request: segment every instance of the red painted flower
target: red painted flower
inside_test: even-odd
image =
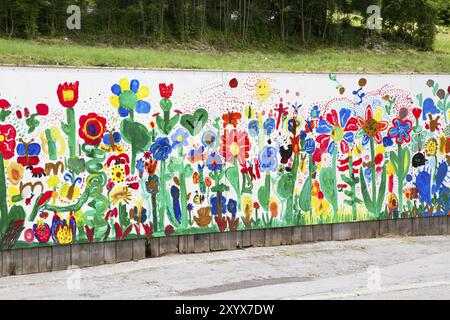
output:
[[[31,229],[27,229],[24,233],[24,238],[26,242],[31,243],[34,241],[34,233],[32,229],[30,228]]]
[[[11,159],[14,155],[14,151],[16,146],[15,137],[16,139],[16,132],[15,128],[11,125],[7,124],[8,125],[0,125],[0,152],[3,156],[4,159],[7,160]]]
[[[388,121],[381,121],[381,113],[374,115],[370,105],[366,108],[365,119],[357,116],[358,124],[362,129],[358,132],[356,136],[359,137],[363,135],[370,138],[375,138],[376,143],[381,143],[382,141],[381,132],[386,130],[388,127]],[[365,145],[364,140],[369,141],[369,138],[364,138],[363,143]]]
[[[11,107],[10,103],[6,100],[2,99],[0,99],[0,109],[7,109]]]
[[[244,164],[246,159],[249,157],[250,143],[247,133],[243,131],[239,131],[235,129],[229,130],[231,131],[226,130],[222,136],[221,148],[220,151],[221,155],[225,158],[228,163],[234,164],[234,158],[236,157],[239,164]]]
[[[413,108],[412,111],[413,115],[415,119],[419,119],[421,115],[422,111],[422,109],[417,107],[415,108]]]
[[[159,86],[160,93],[161,97],[165,99],[169,99],[172,95],[173,89],[173,84],[167,85],[163,83],[160,83]]]
[[[79,89],[78,91],[79,82],[77,81],[74,83],[68,83],[60,84],[58,87],[57,92],[58,98],[62,106],[68,108],[73,108],[78,101]]]
[[[102,117],[95,113],[88,113],[90,114],[81,116],[79,122],[80,126],[79,131],[79,136],[88,144],[94,145],[98,145],[102,140],[102,138],[106,130],[106,118]]]

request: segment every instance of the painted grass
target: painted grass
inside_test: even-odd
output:
[[[377,72],[383,73],[440,72],[446,73],[450,72],[450,43],[449,35],[440,33],[436,43],[436,50],[432,52],[421,52],[411,49],[390,49],[386,51],[356,50],[344,50],[333,48],[319,49],[307,51],[294,50],[281,52],[277,52],[273,50],[259,51],[220,52],[208,49],[203,51],[191,50],[132,48],[94,47],[84,46],[58,41],[36,41],[0,39],[0,64],[29,65],[87,66],[110,67],[134,67],[231,70],[264,71],[338,72],[358,72],[362,73]]]

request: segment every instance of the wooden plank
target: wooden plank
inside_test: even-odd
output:
[[[380,220],[379,223],[379,235],[381,236],[385,236],[389,235],[388,220]]]
[[[429,217],[429,234],[433,235],[437,235],[446,234],[446,225],[447,225],[445,217]],[[445,229],[443,226],[441,225],[445,225]]]
[[[27,249],[23,249],[23,274],[27,274],[40,272],[39,271],[39,253],[38,248],[25,248]]]
[[[52,248],[50,247],[39,247],[38,249],[39,263],[38,268],[39,272],[48,272],[52,270]]]
[[[71,250],[71,264],[74,266],[81,267],[79,268],[91,266],[90,265],[90,246],[87,242],[83,244],[76,244],[72,245]]]
[[[250,240],[252,246],[257,247],[264,246],[265,242],[265,230],[263,229],[258,229],[256,230],[251,230]]]
[[[178,250],[179,248],[179,253],[185,254],[190,253],[194,253],[195,249],[194,244],[194,236],[192,235],[183,235],[178,237],[179,241]]]
[[[70,266],[71,266],[71,246],[69,245],[58,245],[52,247],[52,271],[65,270]]]
[[[212,233],[209,235],[210,239],[210,250],[213,251],[220,251],[227,250],[229,246],[228,241],[228,232],[215,232],[217,233]]]
[[[21,249],[14,249],[12,250],[6,250],[2,252],[2,276],[6,276],[19,275],[23,274],[23,250]]]
[[[413,235],[417,236],[424,235],[428,235],[430,232],[430,219],[426,217],[418,217],[413,220]]]
[[[116,261],[118,262],[122,262],[131,261],[133,258],[133,244],[132,240],[121,240],[116,242]]]
[[[240,246],[240,233],[237,231],[230,231],[226,232],[226,250],[235,250],[239,248]]]
[[[241,231],[241,240],[240,244],[242,248],[251,247],[251,231],[249,230],[245,230]]]
[[[196,253],[209,252],[210,250],[210,235],[208,234],[198,234],[194,235],[194,252]]]
[[[136,239],[131,241],[133,241],[133,255],[132,259],[134,260],[138,260],[145,259],[145,239]]]
[[[352,222],[349,222],[345,223],[340,223],[332,224],[332,230],[331,228],[332,236],[332,240],[338,240],[336,241],[355,239],[359,237],[359,224],[357,223]]]
[[[178,250],[179,240],[177,236],[166,236],[168,237],[163,237],[159,238],[159,255],[162,256],[162,255],[178,253],[179,249]]]
[[[159,237],[157,238],[150,238],[148,244],[150,247],[150,253],[151,257],[159,257],[160,255],[160,239]]]
[[[375,238],[380,236],[380,222],[375,220],[373,221],[363,221],[359,222],[360,236],[360,238]]]
[[[403,218],[399,219],[396,219],[397,225],[397,234],[403,236],[408,236],[412,235],[413,229],[413,222],[411,218]]]
[[[331,224],[318,224],[312,226],[312,230],[313,238],[314,241],[331,241],[332,237]]]
[[[104,259],[105,263],[109,264],[110,263],[116,263],[117,261],[117,250],[116,245],[117,247],[117,241],[106,241],[108,242],[104,242]]]
[[[95,243],[90,243],[89,246],[89,262],[90,266],[94,266],[101,265],[105,263],[105,243],[103,242],[99,242]],[[115,255],[115,246],[114,248],[114,257]]]

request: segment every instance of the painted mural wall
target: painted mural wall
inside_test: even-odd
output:
[[[448,165],[450,161],[450,79],[448,75],[378,75],[266,73],[262,74],[182,71],[17,68],[1,67],[0,76],[0,245],[3,249],[24,247],[200,233],[352,221],[450,214],[450,191],[448,185]]]

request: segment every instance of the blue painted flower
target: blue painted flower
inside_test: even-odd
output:
[[[236,216],[237,210],[237,201],[233,199],[229,199],[227,206],[227,209],[230,214],[231,212],[232,217],[234,218]]]
[[[320,114],[320,111],[318,106],[316,105],[311,109],[310,116],[311,118],[315,119],[319,118]]]
[[[223,160],[221,156],[215,152],[212,152],[208,157],[206,161],[206,164],[209,170],[214,171],[220,170],[222,168],[223,164]]]
[[[208,130],[203,133],[201,140],[202,144],[206,147],[214,147],[216,140],[216,133],[212,131]]]
[[[272,171],[276,171],[277,169],[278,162],[277,155],[278,151],[277,148],[270,146],[264,146],[263,149],[259,155],[258,160],[259,160],[260,170],[263,171],[269,169]]]
[[[326,120],[324,119],[318,121],[318,126],[316,130],[319,135],[315,140],[322,145],[321,146],[325,147],[330,154],[333,154],[336,144],[339,143],[340,149],[343,154],[348,153],[350,150],[349,144],[354,142],[355,132],[358,128],[356,118],[351,116],[351,110],[346,108],[339,109],[339,115],[336,110],[332,108],[331,112],[326,115]]]
[[[217,206],[218,206],[217,196],[213,196],[210,200],[211,206],[211,211],[213,215],[217,215],[218,214],[218,210]],[[226,202],[226,198],[223,196],[221,196],[221,210],[222,214],[226,214],[227,210]]]
[[[131,111],[135,111],[141,114],[148,114],[151,109],[150,103],[144,100],[149,94],[149,88],[145,86],[141,87],[139,81],[135,79],[130,82],[128,79],[124,78],[119,81],[119,84],[114,84],[111,88],[111,90],[114,95],[110,97],[110,102],[114,107],[118,109],[119,115],[122,117],[127,117]]]
[[[189,135],[188,131],[183,128],[179,128],[172,134],[171,139],[173,143],[173,148],[177,147],[180,144],[184,146],[188,146],[188,139]]]
[[[253,137],[257,137],[259,134],[259,121],[257,120],[251,120],[248,124],[248,132],[249,136]]]
[[[275,131],[276,123],[276,122],[275,118],[269,118],[265,120],[263,124],[264,130],[266,135],[268,135],[268,136]]]
[[[410,135],[412,128],[412,123],[411,121],[407,119],[403,120],[399,118],[396,118],[392,120],[392,122],[393,126],[388,130],[388,136],[391,138],[395,138],[397,144],[405,142],[408,143],[410,140]]]
[[[390,137],[386,136],[387,137],[383,137],[383,146],[386,147],[392,146],[394,142],[393,141]]]
[[[305,140],[305,149],[306,153],[311,154],[315,153],[314,152],[316,147],[314,138],[309,138]]]
[[[172,147],[168,138],[166,137],[158,137],[155,142],[151,145],[150,150],[154,158],[155,159],[159,161],[168,159],[169,156],[172,151]]]

